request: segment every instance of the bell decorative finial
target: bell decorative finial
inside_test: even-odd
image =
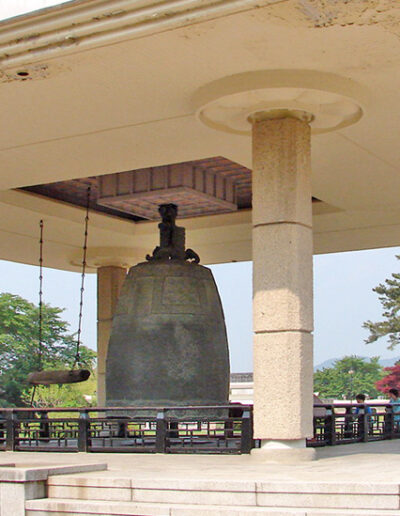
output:
[[[159,207],[159,212],[163,221],[158,226],[160,230],[160,245],[154,249],[152,255],[147,255],[145,259],[149,261],[156,260],[173,260],[190,261],[197,264],[201,261],[198,254],[191,249],[185,249],[185,228],[176,226],[176,218],[178,213],[178,209],[177,205],[171,203],[169,204],[161,204]]]

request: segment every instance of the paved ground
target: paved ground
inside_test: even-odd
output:
[[[332,481],[377,483],[381,482],[400,483],[400,440],[382,442],[364,443],[317,449],[317,461],[289,465],[257,462],[250,456],[182,455],[124,454],[109,454],[4,452],[0,452],[0,464],[13,463],[22,467],[56,464],[95,463],[104,462],[108,464],[109,471],[88,473],[84,475],[97,476],[130,477],[138,479],[158,478],[181,479],[264,481]]]

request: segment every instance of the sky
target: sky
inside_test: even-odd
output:
[[[384,339],[373,344],[366,345],[364,341],[368,334],[361,326],[368,319],[375,321],[380,320],[382,311],[378,296],[371,290],[394,272],[400,272],[400,262],[396,257],[400,252],[400,247],[374,250],[318,255],[314,257],[314,314],[315,320],[314,343],[314,365],[326,360],[352,354],[365,357],[377,356],[388,358],[400,356],[400,348],[389,352]],[[224,310],[228,336],[232,372],[252,372],[252,327],[251,314],[252,284],[252,262],[240,262],[211,266],[220,294]],[[44,302],[66,309],[62,317],[70,323],[70,332],[76,332],[78,323],[81,274],[44,268]],[[17,294],[34,303],[38,303],[39,267],[0,261],[0,291]],[[96,274],[87,274],[85,282],[82,340],[84,344],[95,349],[96,345]]]
[[[28,12],[47,7],[59,4],[64,3],[69,0],[0,0],[0,19],[4,19],[23,14]]]
[[[369,346],[364,343],[367,333],[362,327],[363,322],[369,319],[373,321],[380,320],[382,310],[377,295],[371,290],[394,272],[400,271],[400,263],[395,256],[400,254],[400,247],[383,249],[314,256],[314,361],[316,365],[328,359],[352,354],[389,358],[400,355],[400,349],[388,352],[384,340]],[[231,360],[231,371],[236,372],[252,371],[251,277],[252,271],[251,262],[245,262],[211,266],[220,292],[225,314]],[[54,306],[65,308],[63,316],[70,324],[71,332],[76,332],[78,323],[80,284],[81,278],[79,274],[49,269],[44,270],[44,301]],[[39,286],[38,267],[0,261],[0,292],[10,292],[19,295],[37,304]],[[88,274],[85,283],[84,312],[82,334],[83,344],[96,348],[96,274]],[[56,0],[0,0],[0,20],[63,2]]]

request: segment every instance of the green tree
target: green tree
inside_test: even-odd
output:
[[[1,293],[0,298],[0,390],[1,406],[23,406],[27,404],[26,399],[31,387],[26,380],[28,374],[41,366],[42,369],[57,368],[68,368],[72,366],[76,349],[76,343],[72,334],[68,334],[69,324],[61,319],[60,315],[64,310],[43,303],[42,316],[42,337],[41,352],[39,352],[39,308],[21,297],[8,293]],[[95,352],[82,345],[80,349],[81,360],[88,368],[92,369],[95,361]]]
[[[367,363],[363,358],[356,356],[346,356],[340,360],[336,361],[333,367],[317,371],[314,375],[314,391],[319,393],[319,396],[323,398],[341,398],[354,399],[356,394],[363,393],[371,397],[376,397],[379,393],[374,384],[384,376],[383,368],[379,363],[379,357],[372,358]]]
[[[384,283],[379,285],[372,290],[378,294],[383,310],[383,320],[378,322],[366,321],[362,326],[371,332],[365,342],[372,343],[383,337],[388,337],[388,349],[392,349],[400,343],[400,274],[393,273],[390,279],[386,279]],[[395,257],[400,260],[400,255]]]

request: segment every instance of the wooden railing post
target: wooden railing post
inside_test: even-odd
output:
[[[50,438],[50,427],[48,417],[48,412],[44,411],[40,413],[40,425],[39,436],[41,439],[45,439]]]
[[[364,404],[364,412],[362,416],[362,441],[364,442],[368,442],[369,438],[369,427],[370,419],[369,415],[366,411],[366,407]]]
[[[157,413],[156,430],[156,453],[165,453],[166,451],[167,425],[167,422],[165,416],[165,411],[161,411]]]
[[[341,435],[341,438],[354,438],[355,436],[355,429],[359,430],[358,423],[355,426],[354,423],[353,409],[352,405],[346,407],[344,417],[344,424],[343,429],[344,427],[343,435]]]
[[[15,442],[16,434],[16,415],[12,409],[6,413],[6,448],[5,446],[6,451],[15,451],[16,447],[16,440]]]
[[[242,454],[246,454],[250,453],[253,446],[253,435],[252,414],[250,410],[244,410],[242,417],[241,432],[241,441],[240,450]]]
[[[327,428],[326,435],[327,444],[332,445],[336,445],[336,427],[335,429],[336,424],[334,408],[331,404],[329,411],[330,410],[331,414],[329,414],[326,418],[326,424]]]
[[[390,420],[390,439],[394,439],[395,437],[395,415],[394,411],[392,407],[390,407],[390,412],[389,416]]]
[[[86,410],[79,412],[78,431],[78,452],[89,452],[89,427],[90,421],[88,412]]]
[[[385,439],[393,439],[394,437],[394,415],[391,406],[387,406],[386,411],[384,415],[384,435]]]

